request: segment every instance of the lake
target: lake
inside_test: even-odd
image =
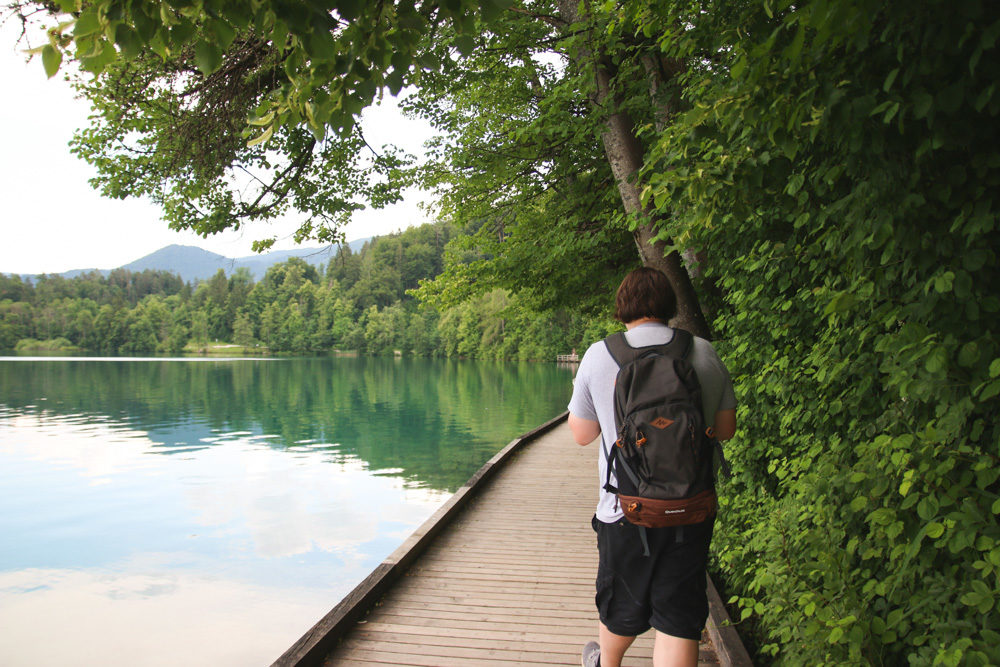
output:
[[[554,365],[351,357],[298,359],[124,359],[0,357],[0,664],[6,665],[268,665],[352,589],[483,464],[513,438],[563,411],[571,392],[571,369]]]

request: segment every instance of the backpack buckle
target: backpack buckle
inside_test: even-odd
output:
[[[646,437],[641,431],[637,431],[636,447],[642,447],[647,441]]]

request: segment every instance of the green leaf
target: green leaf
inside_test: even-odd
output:
[[[119,24],[116,29],[115,34],[115,42],[127,58],[131,59],[135,58],[140,54],[142,46],[142,40],[139,34],[129,26],[125,24]]]
[[[385,82],[391,94],[394,96],[398,95],[404,84],[403,72],[396,70],[388,75]]]
[[[156,33],[157,28],[157,24],[155,20],[144,13],[141,8],[137,7],[133,12],[133,19],[132,23],[142,42],[147,43],[151,40]]]
[[[512,0],[483,0],[480,6],[481,16],[485,22],[491,22],[497,19],[502,13],[506,9],[512,4]]]
[[[454,44],[455,46],[461,54],[466,56],[472,53],[476,47],[476,39],[470,35],[462,35],[458,35],[454,40]]]
[[[889,91],[897,77],[901,69],[897,67],[890,72],[887,76],[884,82],[882,87],[885,92]]]
[[[236,31],[224,21],[218,20],[213,20],[208,22],[207,26],[210,33],[214,36],[216,41],[220,46],[223,51],[231,45],[234,40],[236,35]]]
[[[111,43],[106,41],[97,43],[100,45],[92,55],[84,56],[80,57],[81,68],[88,72],[99,73],[104,71],[105,67],[115,60],[117,56],[117,52]]]
[[[196,28],[192,22],[185,19],[179,22],[170,29],[169,34],[169,42],[174,48],[181,49],[188,45],[193,38],[196,32]]]
[[[941,523],[933,522],[929,524],[928,523],[926,532],[927,536],[933,539],[940,538],[944,533],[944,527]]]
[[[893,102],[888,108],[885,113],[882,121],[886,124],[890,123],[897,113],[898,113],[900,106],[899,102]]]
[[[984,401],[989,400],[1000,394],[1000,381],[994,381],[984,385],[978,396],[980,401]]]
[[[747,65],[747,61],[745,56],[744,56],[737,59],[730,69],[730,76],[734,79],[739,79],[742,75],[745,70]]]
[[[940,293],[946,293],[952,291],[954,283],[955,275],[952,271],[946,271],[943,273],[934,277],[933,282],[935,290]]]
[[[849,292],[840,292],[829,302],[823,313],[827,315],[834,313],[841,313],[849,311],[856,304],[857,300],[855,296]]]
[[[57,73],[62,61],[62,53],[50,44],[46,44],[42,50],[42,60],[44,69],[48,78],[52,78]]]
[[[339,16],[349,21],[357,18],[361,14],[362,4],[362,0],[336,0],[335,7]]]
[[[274,24],[270,38],[273,45],[277,48],[283,48],[286,44],[289,32],[287,24],[283,21],[277,20]]]
[[[267,128],[259,135],[253,139],[247,142],[247,147],[252,147],[258,145],[267,141],[271,138],[274,132],[274,125],[272,125]]]
[[[914,95],[913,102],[914,116],[919,119],[926,117],[935,98],[925,91],[921,91]]]
[[[933,373],[938,373],[944,370],[948,364],[948,357],[947,352],[942,346],[938,346],[932,349],[925,362],[925,367],[928,372]]]
[[[312,59],[330,61],[335,59],[337,55],[337,47],[333,36],[327,31],[320,29],[315,29],[308,34],[306,42],[306,49],[309,55]]]
[[[1000,357],[992,361],[989,368],[989,374],[991,378],[995,378],[1000,376]]]
[[[977,593],[973,592],[967,592],[960,597],[960,602],[965,605],[970,606],[976,606],[980,603],[981,599]]]
[[[207,76],[214,72],[222,64],[222,52],[216,44],[204,39],[200,39],[195,47],[195,61],[196,65],[203,75]]]
[[[73,32],[74,38],[94,34],[100,32],[101,26],[95,9],[92,7],[84,11],[76,21]]]
[[[918,516],[926,521],[929,521],[935,517],[939,510],[939,503],[934,497],[928,495],[921,499],[917,507]]]
[[[788,195],[795,195],[800,189],[804,183],[804,175],[800,173],[795,173],[789,179],[785,191]]]
[[[804,42],[805,34],[805,27],[804,23],[800,23],[796,35],[786,49],[784,54],[787,59],[794,62],[799,59]]]
[[[977,363],[980,357],[979,346],[974,342],[968,342],[960,350],[958,357],[959,364],[966,367],[972,367]]]

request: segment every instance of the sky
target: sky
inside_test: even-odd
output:
[[[87,102],[75,98],[71,87],[58,76],[46,79],[39,56],[25,63],[24,45],[16,45],[19,27],[9,20],[0,27],[0,79],[3,83],[5,103],[0,106],[0,273],[53,273],[86,268],[109,269],[121,266],[170,244],[193,245],[231,258],[252,255],[251,242],[277,234],[276,250],[296,247],[290,236],[298,224],[298,217],[273,224],[259,223],[239,231],[227,231],[205,239],[193,233],[169,230],[157,206],[145,199],[107,200],[87,183],[96,171],[69,152],[68,143],[75,129],[85,126],[89,109]],[[433,133],[423,122],[403,118],[392,101],[365,112],[362,122],[368,140],[374,147],[391,142],[419,156],[423,142]],[[429,219],[416,205],[427,196],[413,190],[400,204],[378,211],[367,210],[356,214],[345,230],[348,240],[386,234]]]

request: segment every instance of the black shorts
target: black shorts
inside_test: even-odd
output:
[[[636,636],[652,628],[671,636],[699,641],[708,615],[706,584],[706,564],[715,519],[699,524],[684,526],[682,539],[678,542],[676,528],[646,529],[650,555],[644,556],[638,527],[623,519],[611,524],[599,521],[595,515],[591,523],[597,533],[599,561],[595,598],[601,621],[613,634],[624,636]]]

